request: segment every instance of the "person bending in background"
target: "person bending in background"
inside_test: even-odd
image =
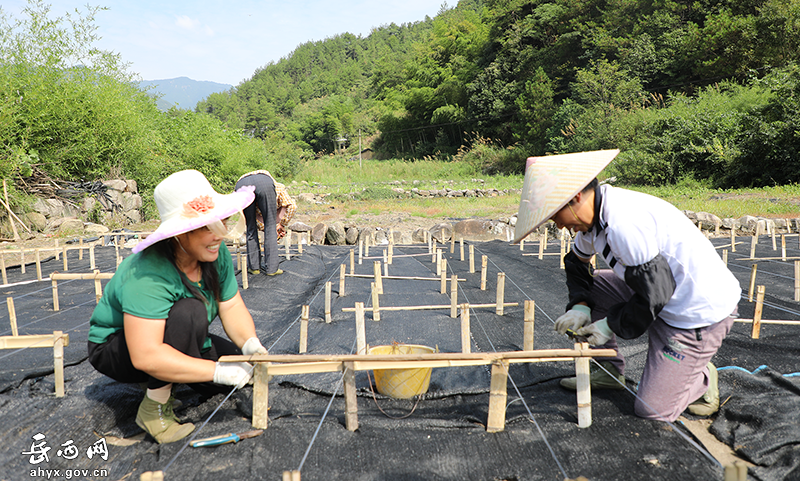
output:
[[[222,355],[267,353],[256,334],[253,320],[240,295],[231,257],[223,239],[241,235],[243,224],[241,209],[252,202],[253,194],[249,187],[227,195],[217,194],[200,171],[188,170],[170,175],[155,188],[154,195],[161,221],[157,230],[133,248],[134,253],[123,261],[110,281],[91,318],[88,339],[89,361],[98,371],[120,382],[146,384],[146,394],[138,409],[135,422],[159,443],[171,443],[187,436],[195,429],[192,423],[182,424],[174,415],[173,383],[184,383],[205,396],[230,391],[230,386],[242,387],[250,380],[252,368],[248,363],[216,363]],[[229,340],[208,333],[209,325],[218,315]],[[237,215],[239,219],[238,225],[229,225]]]
[[[277,241],[284,236],[288,225],[296,209],[296,203],[289,195],[284,185],[276,181],[267,170],[259,170],[243,174],[236,183],[236,191],[244,186],[253,186],[255,190],[255,200],[243,210],[247,225],[246,233],[248,273],[253,274],[258,274],[263,270],[268,276],[278,275],[284,273],[279,268],[279,257],[277,249]],[[263,252],[263,258],[259,242],[259,220],[263,222],[264,241]]]
[[[686,409],[692,414],[706,416],[715,413],[719,407],[717,372],[711,361],[733,324],[741,294],[741,288],[710,242],[683,213],[666,201],[644,194],[606,185],[598,186],[596,176],[620,151],[601,151],[529,159],[530,176],[539,176],[539,182],[529,184],[542,193],[538,197],[545,221],[549,218],[560,228],[566,228],[575,233],[574,247],[564,258],[569,299],[566,313],[556,320],[554,329],[563,334],[571,331],[586,338],[591,345],[618,350],[616,358],[604,361],[589,375],[592,389],[625,389],[624,360],[617,347],[616,336],[631,340],[648,333],[648,353],[634,407],[636,415],[644,418],[673,421]],[[596,254],[603,257],[610,269],[594,270],[588,262]],[[544,200],[549,193],[570,184],[549,206]],[[562,387],[575,390],[575,377],[561,380]],[[587,159],[595,159],[592,167]],[[541,158],[544,165],[536,167]]]

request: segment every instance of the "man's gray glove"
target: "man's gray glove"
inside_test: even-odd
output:
[[[600,346],[606,344],[614,334],[612,330],[608,326],[607,318],[603,318],[603,319],[584,327],[579,328],[576,333],[577,335],[586,337],[588,343],[593,346]]]
[[[242,351],[244,355],[249,356],[253,354],[267,354],[268,352],[266,348],[261,344],[260,340],[256,337],[251,337],[246,341],[242,347]]]
[[[580,304],[575,304],[569,311],[558,318],[555,323],[554,329],[561,334],[566,334],[568,330],[576,331],[591,322],[591,309],[587,306]]]
[[[213,378],[213,382],[224,385],[235,386],[238,390],[246,385],[252,378],[253,366],[248,363],[242,362],[234,362],[228,363],[216,362],[216,366]]]

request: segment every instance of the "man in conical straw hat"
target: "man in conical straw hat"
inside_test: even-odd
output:
[[[569,296],[566,313],[555,321],[555,331],[584,337],[594,346],[618,350],[616,338],[632,339],[648,333],[648,354],[634,407],[637,415],[649,419],[673,421],[686,409],[695,415],[710,415],[717,411],[719,404],[716,368],[710,361],[733,325],[741,292],[739,283],[719,257],[711,243],[684,214],[667,202],[648,195],[598,183],[596,176],[617,156],[618,149],[529,158],[518,216],[516,242],[548,220],[575,233],[574,247],[564,258]],[[624,359],[619,353],[614,359],[603,359],[591,374],[592,389],[625,389]],[[594,271],[589,262],[594,254],[603,259],[609,268]],[[561,380],[561,386],[575,390],[575,377]]]
[[[195,170],[185,170],[170,175],[155,188],[154,196],[162,221],[157,230],[133,248],[134,253],[122,262],[107,287],[91,318],[88,339],[89,360],[98,371],[120,382],[146,385],[146,393],[137,413],[136,423],[159,443],[171,443],[187,436],[195,429],[192,423],[181,424],[174,412],[173,383],[184,383],[205,396],[231,391],[231,386],[243,387],[252,377],[252,366],[247,363],[217,363],[222,355],[267,353],[256,334],[253,320],[240,295],[231,256],[223,239],[240,237],[244,229],[242,209],[253,201],[252,186],[224,195],[216,192],[202,173]],[[229,340],[209,333],[209,325],[218,315]]]

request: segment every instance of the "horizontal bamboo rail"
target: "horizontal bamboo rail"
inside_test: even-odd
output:
[[[399,311],[422,310],[451,309],[451,304],[446,305],[431,305],[409,306],[380,306],[379,311]],[[487,303],[485,304],[469,304],[468,308],[497,308],[498,303]],[[503,303],[501,304],[505,307],[514,307],[519,305],[518,301],[517,302]],[[342,312],[355,312],[356,308],[341,308]]]

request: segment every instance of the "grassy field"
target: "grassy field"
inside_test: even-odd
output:
[[[312,205],[304,204],[303,209],[308,212],[324,212],[332,210],[345,213],[345,217],[356,217],[363,214],[377,215],[399,211],[418,218],[498,218],[515,214],[519,204],[519,194],[479,198],[404,198],[397,195],[391,188],[413,189],[441,189],[446,187],[456,190],[469,188],[521,189],[523,176],[481,176],[467,163],[451,162],[418,161],[414,162],[365,160],[361,162],[330,158],[309,162],[291,185],[292,194],[306,192],[318,194],[329,194],[324,204]],[[800,218],[800,185],[792,185],[754,189],[719,190],[708,187],[697,181],[687,181],[677,185],[662,187],[619,186],[644,192],[664,199],[682,210],[709,212],[723,218],[750,215],[772,218]]]

